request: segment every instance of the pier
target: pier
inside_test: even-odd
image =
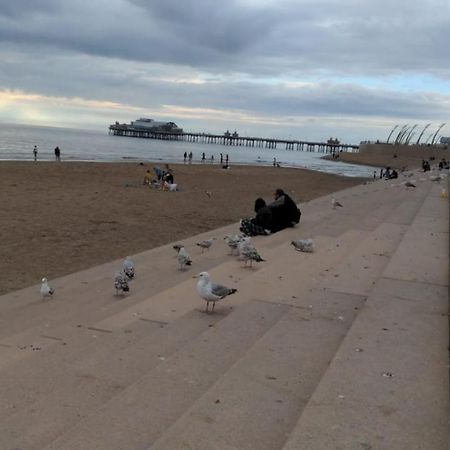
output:
[[[358,145],[343,144],[333,140],[325,142],[314,142],[298,140],[267,138],[239,136],[235,134],[225,134],[221,135],[204,133],[196,133],[180,131],[156,131],[149,129],[138,128],[125,124],[114,124],[109,126],[109,133],[115,136],[119,136],[152,139],[181,141],[229,146],[238,146],[254,148],[261,148],[274,149],[281,148],[292,151],[301,151],[327,153],[334,153],[342,151],[349,152],[356,152],[360,149]]]

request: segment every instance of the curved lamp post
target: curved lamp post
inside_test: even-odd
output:
[[[420,134],[416,143],[416,145],[419,145],[420,140],[422,137],[427,128],[432,124],[430,123],[425,126]]]

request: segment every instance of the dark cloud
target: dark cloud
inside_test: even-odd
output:
[[[447,43],[450,39],[449,14],[448,5],[442,0],[413,0],[365,2],[325,0],[230,1],[196,0],[185,2],[170,0],[99,0],[89,3],[79,0],[64,2],[57,0],[17,0],[0,4],[0,90],[19,89],[48,96],[67,97],[114,101],[122,104],[155,110],[165,105],[233,111],[251,116],[320,118],[329,117],[364,117],[370,120],[443,120],[448,117],[450,88],[445,86],[450,77]],[[433,85],[408,85],[415,79],[435,81]]]

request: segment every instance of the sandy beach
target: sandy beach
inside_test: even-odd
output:
[[[362,179],[348,178],[305,170],[285,168],[234,166],[227,170],[217,165],[171,165],[176,182],[182,190],[178,192],[165,192],[144,186],[142,182],[146,170],[154,168],[152,164],[140,165],[136,163],[108,163],[2,162],[0,166],[0,184],[2,204],[0,229],[2,256],[0,263],[0,294],[38,283],[44,275],[51,279],[158,246],[238,221],[242,217],[253,216],[253,201],[260,196],[270,201],[275,188],[281,187],[300,203],[362,182]],[[210,199],[204,191],[212,192]]]

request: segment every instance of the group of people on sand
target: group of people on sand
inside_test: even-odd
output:
[[[153,167],[154,175],[153,177],[150,169],[147,170],[144,176],[143,184],[155,188],[170,191],[174,191],[178,190],[178,185],[174,183],[174,178],[173,173],[168,164],[166,164],[164,170],[157,166]]]
[[[390,179],[394,179],[398,178],[398,173],[395,169],[391,169],[391,167],[387,166],[384,170],[383,167],[380,171],[380,179],[384,179],[388,180]]]
[[[257,198],[255,202],[254,209],[256,216],[250,219],[242,219],[240,222],[240,231],[247,236],[268,235],[290,227],[293,227],[300,222],[301,212],[292,198],[281,189],[276,189],[274,195],[274,199],[271,203],[267,204],[263,198]]]

